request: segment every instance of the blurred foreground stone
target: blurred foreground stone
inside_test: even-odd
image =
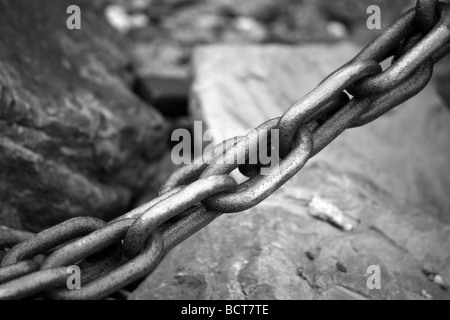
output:
[[[133,194],[144,186],[155,174],[156,168],[151,165],[160,155],[165,146],[166,124],[158,112],[138,99],[127,86],[131,85],[130,64],[127,54],[127,44],[122,42],[104,19],[102,12],[91,8],[91,1],[52,1],[0,0],[0,223],[15,227],[28,227],[33,230],[40,229],[72,217],[86,215],[107,219],[125,211],[130,205]],[[67,7],[72,4],[81,5],[82,30],[70,30],[66,27]]]
[[[435,76],[434,76],[437,89],[439,93],[446,103],[450,109],[450,90],[449,92],[450,84],[450,57],[446,56],[435,68]]]
[[[450,298],[447,285],[450,279],[450,231],[449,218],[450,200],[447,194],[450,184],[448,164],[450,157],[450,113],[446,110],[433,87],[429,86],[418,96],[373,123],[362,128],[349,130],[328,147],[282,188],[258,206],[243,213],[223,216],[206,228],[173,250],[132,295],[132,299],[401,299]],[[289,48],[281,46],[233,48],[221,46],[203,48],[196,52],[194,70],[193,107],[209,126],[218,130],[251,128],[272,117],[278,116],[331,72],[356,54],[359,48],[346,44]],[[346,232],[312,216],[310,201],[314,197],[340,211],[354,230]],[[369,266],[378,266],[381,271],[381,290],[370,290],[367,286]]]
[[[400,16],[404,9],[413,7],[415,0],[337,0],[333,1],[323,0],[175,0],[93,0],[96,4],[104,6],[106,15],[110,17],[111,10],[120,12],[118,20],[125,20],[121,23],[108,20],[119,30],[128,30],[127,34],[134,42],[132,52],[138,66],[137,71],[144,76],[153,76],[186,78],[189,71],[191,54],[194,46],[208,44],[243,44],[266,43],[301,44],[315,42],[331,42],[343,39],[350,39],[365,44],[377,35]],[[381,10],[381,30],[368,30],[366,23],[368,17],[367,8],[371,5],[378,5]],[[137,23],[143,19],[145,23]]]

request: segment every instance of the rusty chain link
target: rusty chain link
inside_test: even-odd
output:
[[[326,78],[321,84],[291,107],[279,118],[269,120],[243,137],[236,137],[220,143],[198,162],[187,165],[172,173],[161,188],[159,197],[108,223],[95,218],[83,217],[72,219],[34,235],[0,226],[0,248],[10,248],[1,260],[0,277],[0,299],[19,299],[39,295],[49,299],[102,299],[150,273],[167,252],[223,214],[243,211],[260,203],[297,173],[307,162],[347,129],[365,125],[417,94],[429,83],[436,63],[450,52],[450,5],[436,0],[418,0],[415,8],[409,10],[349,62]],[[279,167],[269,168],[268,174],[261,175],[262,164],[234,165],[237,153],[247,158],[265,135],[271,139],[271,129],[278,129],[280,146]],[[82,288],[78,290],[64,289],[68,276],[67,267],[77,263],[82,269]],[[229,174],[237,168],[250,179],[239,185]],[[393,56],[392,63],[384,72],[379,63]]]

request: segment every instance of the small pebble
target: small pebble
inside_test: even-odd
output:
[[[433,282],[440,285],[444,285],[444,280],[442,276],[437,274],[437,275],[434,276]]]
[[[133,29],[145,27],[149,22],[148,17],[144,14],[129,14],[125,8],[119,5],[109,5],[105,10],[105,15],[107,20],[111,25],[113,27],[119,31],[125,33]]]
[[[310,260],[312,261],[315,260],[316,256],[315,254],[309,251],[308,251],[306,252],[305,253],[306,257]]]
[[[235,22],[235,28],[247,37],[252,41],[256,42],[260,42],[264,40],[267,36],[267,32],[264,26],[256,20],[249,17],[242,17],[237,18]]]
[[[334,38],[339,39],[346,37],[348,33],[347,29],[344,24],[341,23],[336,21],[331,21],[333,22],[328,23],[327,28],[327,33]]]
[[[433,299],[433,296],[429,294],[426,290],[423,289],[421,292],[422,296],[427,299]]]
[[[336,261],[336,266],[337,270],[341,271],[339,272],[347,273],[347,269],[342,263],[338,261],[337,263]]]
[[[352,231],[354,227],[350,221],[338,207],[332,203],[319,196],[313,196],[310,202],[308,207],[308,211],[309,215],[317,219],[328,222],[346,232]]]

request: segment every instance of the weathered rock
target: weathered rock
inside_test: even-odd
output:
[[[223,216],[169,253],[160,265],[132,295],[133,299],[420,299],[432,297],[437,299],[450,298],[448,290],[430,278],[430,274],[448,284],[450,277],[449,199],[446,194],[450,181],[447,165],[450,154],[450,115],[431,86],[415,98],[367,126],[346,131],[283,187],[262,203],[244,213]],[[296,48],[276,47],[256,47],[234,48],[219,46],[200,49],[194,58],[196,75],[193,96],[209,127],[221,130],[233,128],[247,129],[281,113],[299,98],[317,85],[324,77],[356,54],[359,48],[346,44],[329,46],[321,45]],[[310,215],[310,201],[315,195],[341,210],[354,229],[346,232]],[[367,285],[369,266],[378,266],[381,271],[381,290],[370,290]]]
[[[149,24],[149,20],[148,16],[142,13],[129,14],[126,9],[122,6],[118,5],[108,5],[105,10],[105,15],[108,21],[113,27],[119,31],[124,33],[128,32],[133,29],[137,29],[145,27]]]
[[[163,28],[170,34],[171,38],[179,43],[190,46],[202,43],[212,43],[217,41],[220,36],[220,30],[226,26],[226,19],[222,16],[213,12],[207,8],[197,7],[196,6],[176,11],[170,15],[167,16],[163,23]]]
[[[352,32],[352,38],[365,45],[369,40],[380,34],[387,27],[392,23],[402,14],[404,10],[414,7],[416,1],[408,0],[391,1],[387,0],[340,0],[332,1],[320,0],[316,2],[318,7],[327,19],[341,22],[347,26]],[[381,12],[381,29],[369,30],[366,25],[366,22],[369,16],[367,12],[368,6],[375,5],[379,7]]]
[[[188,79],[188,66],[190,59],[191,50],[174,41],[166,39],[155,39],[150,43],[139,43],[133,46],[132,51],[133,60],[135,60],[136,70],[140,77],[154,77],[169,78]]]
[[[171,118],[184,117],[188,115],[188,105],[190,86],[190,81],[186,79],[163,77],[146,77],[142,78],[137,78],[134,87],[134,92],[152,105],[165,116]]]
[[[289,1],[264,0],[260,0],[256,1],[252,0],[213,0],[219,8],[233,14],[237,16],[246,16],[254,18],[258,20],[265,21],[271,21],[279,15],[282,7],[286,5]]]
[[[336,0],[331,3],[324,0],[319,0],[318,3],[319,8],[329,17],[335,20],[341,21],[346,24],[353,25],[359,24],[364,25],[368,17],[367,8],[372,5],[380,6],[383,22],[390,21],[394,21],[402,12],[406,8],[412,7],[416,4],[414,0],[402,0],[394,2],[386,0]]]
[[[10,248],[18,243],[22,242],[23,241],[29,237],[33,235],[34,234],[29,232],[8,228],[9,227],[0,226],[0,248]]]
[[[39,229],[74,216],[91,215],[107,219],[127,209],[134,192],[143,187],[155,173],[151,163],[160,156],[165,145],[166,125],[160,114],[137,98],[128,87],[132,79],[129,73],[130,62],[126,54],[126,43],[122,42],[104,20],[102,12],[98,12],[90,6],[90,1],[28,1],[22,0],[14,1],[0,0],[0,83],[1,87],[0,120],[0,224]],[[70,30],[66,28],[67,7],[73,4],[80,5],[82,12],[82,30]]]
[[[263,50],[260,46],[239,47],[235,48],[231,46],[205,46],[197,49],[193,58],[193,66],[195,81],[192,88],[191,112],[196,120],[206,120],[206,125],[218,130],[214,133],[223,135],[215,138],[222,139],[230,138],[235,132],[249,130],[269,119],[279,116],[296,101],[301,97],[306,94],[328,74],[331,68],[326,66],[337,66],[349,60],[355,52],[355,46],[347,44],[339,44],[327,46],[318,46],[312,45],[297,47],[274,45],[266,45]],[[242,58],[237,58],[242,53]],[[325,52],[324,48],[330,49]]]
[[[212,0],[208,1],[192,0],[154,0],[150,1],[96,0],[99,4],[111,3],[122,6],[131,20],[145,14],[150,22],[144,27],[131,30],[128,34],[136,43],[132,51],[139,66],[138,71],[145,76],[187,77],[192,48],[197,45],[223,43],[233,44],[260,43],[275,43],[294,44],[323,41],[330,42],[347,38],[366,44],[369,40],[380,34],[382,30],[398,18],[403,9],[414,6],[414,1],[410,0],[393,1],[383,0],[372,1],[366,0],[339,0],[335,1],[317,0],[298,1],[294,0]],[[376,4],[381,8],[381,30],[369,30],[366,25],[368,6]]]
[[[316,6],[310,3],[305,4],[296,2],[267,0],[263,2],[253,0],[247,1],[217,0],[215,1],[189,1],[175,5],[165,1],[155,1],[150,3],[147,11],[151,22],[148,27],[133,31],[130,35],[136,42],[133,48],[133,55],[138,64],[137,71],[144,76],[161,76],[187,78],[189,69],[192,47],[200,44],[223,43],[239,43],[280,42],[295,43],[302,41],[334,40],[335,36],[327,30],[327,23]]]
[[[433,269],[447,279],[450,275],[446,261],[450,247],[447,228],[416,207],[398,206],[395,199],[363,176],[352,176],[347,173],[336,171],[330,167],[318,165],[305,171],[301,179],[297,177],[279,192],[254,209],[244,213],[222,217],[170,253],[156,270],[132,295],[133,299],[348,299],[419,299],[423,289],[435,298],[449,298],[448,293],[429,281],[423,272],[425,263],[433,264]],[[352,233],[345,233],[327,224],[309,217],[304,200],[312,191],[321,193],[337,204],[351,217],[360,223]],[[367,268],[375,264],[381,268],[381,290],[369,290],[366,285],[368,277]]]
[[[230,138],[235,133],[250,130],[268,119],[280,116],[283,112],[322,81],[329,73],[352,58],[358,51],[358,47],[345,43],[333,45],[311,45],[294,48],[283,46],[277,46],[236,48],[225,46],[210,46],[198,49],[194,57],[195,80],[192,91],[192,112],[197,120],[204,119],[208,127],[222,139]],[[335,141],[328,149],[335,151],[324,157],[317,157],[331,163],[338,162],[347,170],[351,170],[371,175],[376,183],[390,187],[390,192],[408,201],[421,205],[431,206],[444,219],[449,219],[445,214],[450,208],[450,200],[442,194],[449,186],[449,180],[440,173],[446,171],[446,159],[449,143],[446,125],[447,110],[439,108],[442,103],[433,91],[427,95],[421,94],[414,99],[415,103],[407,102],[364,130],[370,130],[370,135],[361,135],[359,130],[353,129],[343,134],[350,138]],[[395,118],[395,136],[390,127]],[[342,161],[343,156],[351,158],[348,162]],[[355,160],[362,163],[354,168]],[[408,153],[408,162],[403,158]],[[422,104],[430,107],[421,108]],[[401,145],[401,151],[396,150]]]

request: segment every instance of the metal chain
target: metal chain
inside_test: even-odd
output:
[[[3,228],[4,239],[0,239],[0,248],[12,247],[2,258],[0,272],[0,299],[19,299],[39,294],[48,299],[101,299],[151,273],[165,254],[180,243],[206,226],[224,213],[239,212],[253,207],[265,199],[297,173],[307,162],[347,129],[367,124],[420,92],[430,82],[434,65],[450,52],[450,5],[436,0],[418,0],[416,7],[408,11],[349,62],[326,78],[321,84],[291,107],[279,118],[269,120],[243,137],[235,137],[219,144],[199,161],[183,167],[171,174],[161,188],[159,197],[108,223],[95,218],[82,217],[69,220],[35,235]],[[269,174],[261,175],[262,164],[231,164],[237,155],[244,155],[247,159],[264,136],[270,135],[272,129],[278,129],[280,141],[280,163],[277,169],[268,168]],[[82,268],[82,290],[63,289],[68,278],[67,267],[78,263]],[[237,168],[251,179],[239,185],[228,175]],[[390,57],[394,57],[390,66],[384,72],[379,63]]]

